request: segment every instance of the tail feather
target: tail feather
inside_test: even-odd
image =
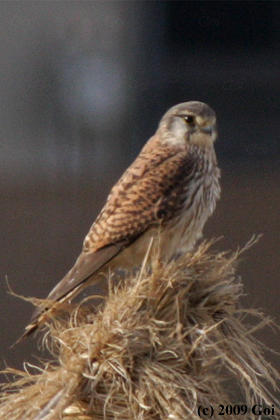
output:
[[[13,346],[23,340],[45,324],[45,323],[56,311],[61,304],[66,301],[70,301],[73,297],[79,293],[84,286],[85,282],[95,275],[100,269],[106,265],[109,261],[115,257],[128,245],[128,241],[124,241],[121,243],[115,244],[104,247],[92,253],[88,253],[82,252],[73,267],[60,282],[56,285],[47,298],[50,302],[50,305],[46,307],[38,306],[31,317],[30,323],[26,326],[25,331]]]

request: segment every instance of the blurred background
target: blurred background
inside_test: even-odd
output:
[[[209,220],[204,232],[207,238],[224,236],[216,245],[221,251],[244,246],[254,234],[263,234],[261,240],[243,256],[239,268],[244,284],[243,306],[258,308],[280,324],[279,292],[280,158],[280,2],[113,1],[47,1],[0,2],[0,83],[1,98],[0,153],[1,235],[2,251],[0,257],[1,365],[22,368],[23,361],[36,363],[33,355],[40,354],[36,348],[36,339],[31,338],[10,350],[10,346],[20,336],[33,310],[30,304],[9,294],[6,279],[14,292],[20,295],[44,298],[71,267],[80,251],[84,237],[103,204],[112,185],[137,155],[141,147],[154,132],[163,113],[174,104],[190,100],[207,102],[218,113],[219,137],[216,149],[222,173],[222,198],[213,217]],[[275,350],[280,349],[280,333],[267,330],[258,335],[265,344]],[[280,358],[270,353],[266,357],[280,370]]]

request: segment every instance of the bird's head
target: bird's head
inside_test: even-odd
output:
[[[159,130],[166,141],[172,143],[172,145],[182,145],[187,143],[202,146],[211,146],[216,139],[217,135],[216,122],[216,117],[215,113],[207,104],[196,101],[191,101],[189,102],[181,103],[169,109],[162,118],[159,125]]]

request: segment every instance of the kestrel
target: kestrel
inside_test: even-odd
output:
[[[139,266],[144,258],[151,239],[160,233],[160,257],[165,261],[175,253],[191,250],[202,233],[203,227],[207,219],[213,212],[220,194],[219,179],[220,175],[213,144],[217,136],[215,112],[207,105],[200,102],[193,101],[179,104],[168,110],[161,119],[157,131],[148,141],[136,159],[126,171],[112,189],[103,208],[85,238],[82,251],[73,267],[48,295],[47,299],[55,303],[48,308],[37,308],[23,336],[28,335],[42,325],[56,309],[58,304],[70,300],[86,286],[97,281],[106,270],[118,267],[125,269]]]

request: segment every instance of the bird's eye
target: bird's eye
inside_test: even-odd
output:
[[[195,121],[195,117],[191,115],[186,115],[183,117],[186,123],[189,124],[193,124]]]

